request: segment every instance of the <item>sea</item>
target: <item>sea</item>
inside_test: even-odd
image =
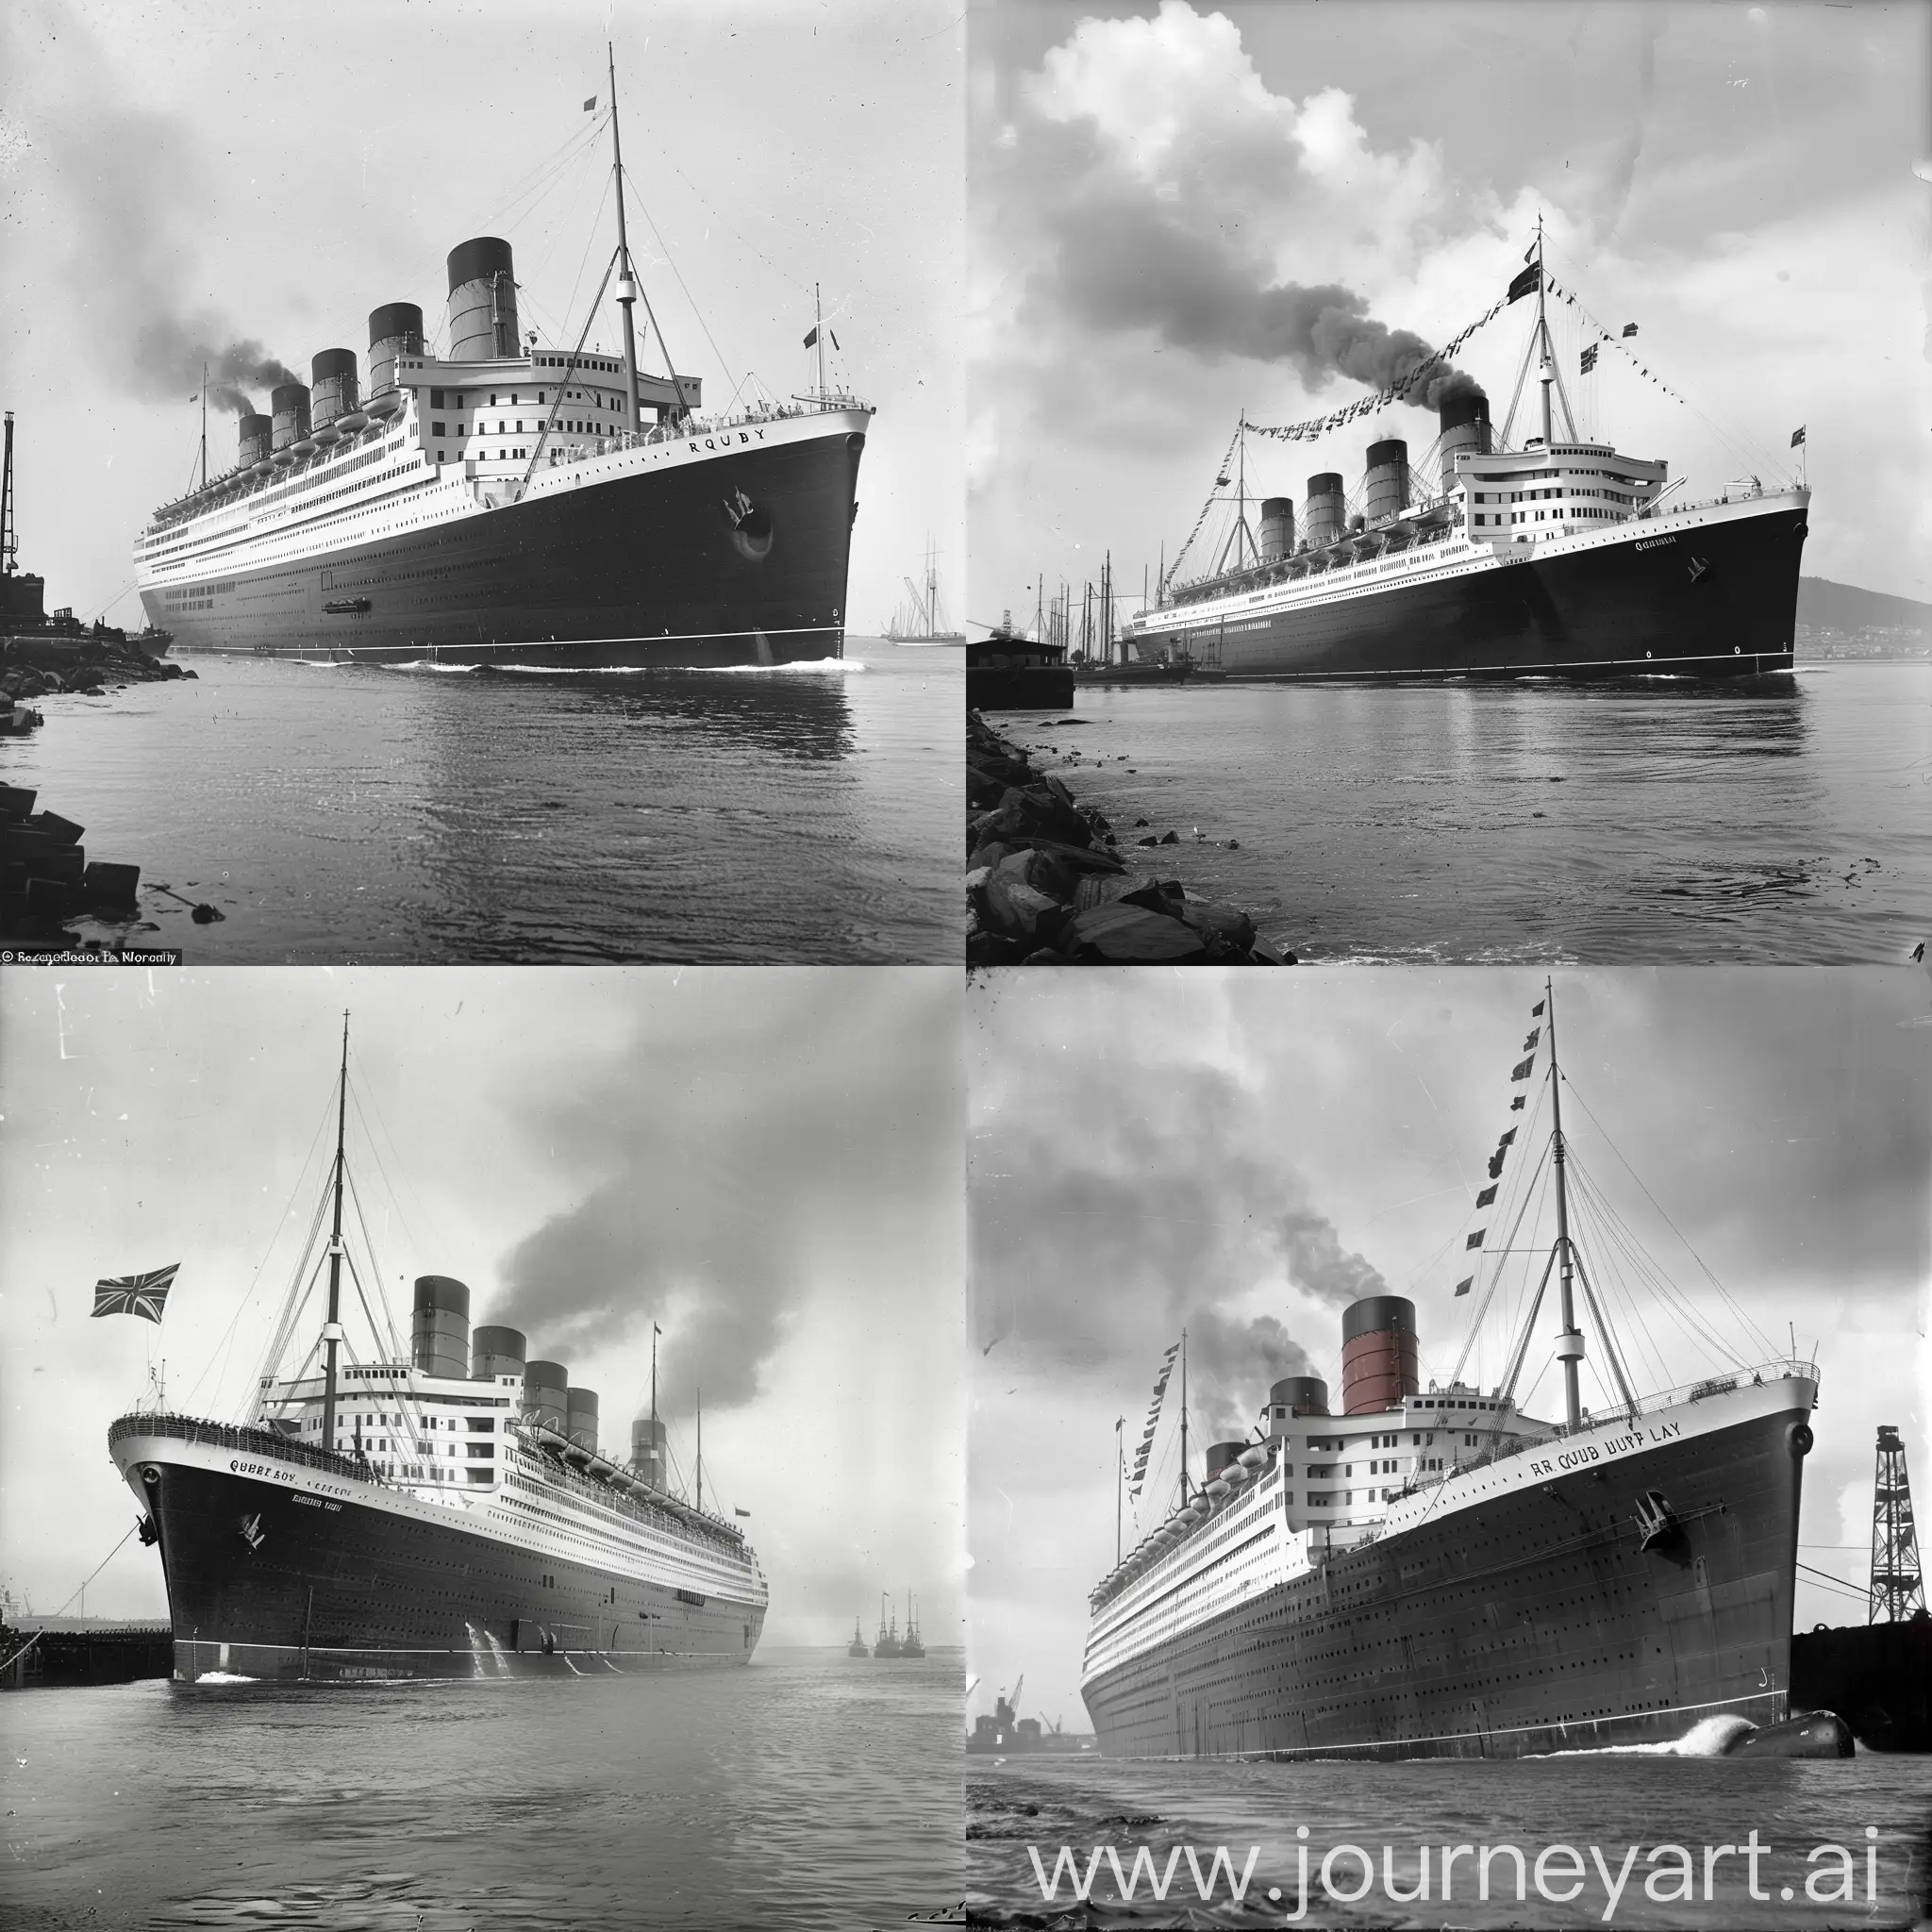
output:
[[[631,1675],[297,1688],[239,1681],[28,1690],[2,1696],[0,1922],[15,1932],[44,1928],[325,1927],[333,1932],[561,1932],[561,1927],[858,1932],[944,1910],[962,1897],[962,1652],[935,1648],[923,1662],[855,1662],[839,1650],[765,1648],[744,1668]]]
[[[1110,821],[1121,849],[1143,868],[1249,910],[1263,937],[1308,962],[1896,963],[1932,935],[1932,663],[1831,660],[1750,690],[1672,681],[1596,686],[1533,680],[1383,687],[1223,684],[1077,689],[1072,713],[998,712],[993,722]],[[1136,851],[1134,841],[1174,832],[1179,846]]]
[[[1910,1927],[1932,1911],[1925,1863],[1932,1851],[1932,1772],[1925,1757],[1865,1753],[1844,1760],[1753,1760],[1707,1756],[1693,1733],[1679,1753],[1659,1746],[1517,1760],[1265,1763],[1102,1760],[1094,1756],[971,1759],[966,1784],[970,1923],[990,1926],[1640,1927],[1653,1931]],[[1762,1856],[1706,1857],[1707,1849],[1753,1846]],[[1443,1848],[1472,1847],[1449,1865],[1449,1893],[1442,1891]],[[1100,1857],[1084,1904],[1075,1893],[1097,1852]],[[1426,1849],[1429,1891],[1417,1898]],[[1154,1895],[1172,1857],[1174,1878]],[[1133,1896],[1115,1877],[1109,1846]]]
[[[40,806],[83,824],[88,856],[142,868],[139,924],[81,923],[83,936],[181,949],[188,963],[502,963],[596,961],[955,964],[962,957],[963,909],[958,888],[963,652],[850,637],[843,658],[776,668],[575,673],[339,664],[197,654],[182,660],[197,680],[131,685],[94,698],[69,693],[33,701],[47,722],[30,737],[0,740],[0,782],[37,789]],[[193,907],[211,906],[221,920],[195,924]]]

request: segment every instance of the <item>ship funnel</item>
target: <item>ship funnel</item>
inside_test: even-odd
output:
[[[1333,541],[1341,535],[1345,506],[1342,479],[1338,473],[1324,473],[1309,477],[1305,521],[1306,538],[1309,547],[1317,547]]]
[[[567,1433],[575,1445],[592,1452],[598,1448],[598,1397],[595,1391],[573,1386],[567,1389]]]
[[[1465,393],[1444,400],[1440,407],[1441,484],[1445,492],[1453,487],[1456,471],[1455,457],[1461,451],[1486,455],[1491,451],[1489,398],[1481,393]]]
[[[656,1488],[664,1488],[666,1426],[663,1422],[647,1417],[638,1417],[632,1424],[631,1469],[643,1480]]]
[[[527,1419],[562,1434],[568,1434],[569,1375],[566,1366],[553,1361],[532,1360],[525,1365],[524,1407]]]
[[[423,310],[411,303],[391,303],[372,311],[369,318],[370,345],[369,412],[376,416],[392,415],[402,403],[396,385],[395,364],[399,356],[424,352]]]
[[[1210,1483],[1223,1478],[1229,1468],[1239,1463],[1241,1455],[1248,1445],[1242,1441],[1215,1443],[1208,1448],[1206,1460],[1206,1480]]]
[[[275,385],[272,392],[271,404],[273,414],[272,457],[285,462],[293,460],[297,444],[309,442],[309,391],[298,383]]]
[[[1414,1303],[1403,1297],[1383,1295],[1360,1299],[1346,1309],[1343,1320],[1343,1414],[1350,1415],[1380,1412],[1400,1407],[1402,1399],[1420,1391]]]
[[[339,439],[344,425],[337,420],[358,412],[358,366],[355,352],[342,348],[333,348],[317,353],[311,360],[311,423],[318,441]]]
[[[511,248],[508,242],[487,236],[465,242],[448,255],[448,361],[461,361],[518,357],[521,349]]]
[[[1281,562],[1293,548],[1294,510],[1291,499],[1278,498],[1264,499],[1260,513],[1259,544],[1261,561],[1264,565]]]
[[[241,416],[239,425],[239,468],[268,467],[273,446],[273,419],[269,415],[250,413]]]
[[[1391,438],[1368,446],[1364,482],[1364,516],[1369,525],[1398,514],[1408,504],[1409,477],[1407,442]]]
[[[469,1371],[469,1291],[461,1281],[439,1275],[425,1275],[415,1279],[412,1333],[412,1362],[419,1373],[441,1377],[466,1378]]]
[[[521,1384],[526,1373],[527,1344],[524,1332],[504,1326],[479,1325],[473,1332],[471,1341],[471,1379],[480,1381],[492,1381],[500,1376],[514,1376]]]
[[[1327,1384],[1320,1378],[1308,1376],[1281,1378],[1272,1385],[1269,1397],[1270,1416],[1274,1423],[1284,1423],[1298,1417],[1327,1417],[1329,1413]]]

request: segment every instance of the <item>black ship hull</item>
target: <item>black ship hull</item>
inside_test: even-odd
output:
[[[1802,1455],[1810,1439],[1789,1411],[1648,1451],[1606,1470],[1591,1465],[1332,1555],[1325,1565],[1089,1679],[1082,1691],[1106,1756],[1511,1757],[1681,1738],[1697,1721],[1728,1713],[1766,1725],[1788,1716],[1793,1571]],[[1666,1492],[1679,1525],[1661,1542],[1643,1550],[1629,1506],[1647,1488]]]
[[[1794,1707],[1819,1706],[1840,1714],[1864,1746],[1880,1752],[1932,1753],[1932,1623],[1923,1613],[1911,1620],[1837,1628],[1820,1627],[1791,1639],[1791,1689]]]
[[[748,1662],[761,1633],[764,1607],[685,1592],[467,1527],[459,1521],[429,1521],[356,1501],[347,1484],[340,1501],[227,1469],[148,1458],[157,1480],[140,1478],[167,1578],[176,1678],[191,1682],[210,1674],[302,1681],[623,1673]]]
[[[1264,605],[1208,622],[1187,622],[1187,607],[1154,612],[1135,643],[1144,655],[1167,649],[1206,660],[1231,677],[1315,680],[1551,676],[1603,679],[1662,675],[1722,679],[1788,673],[1792,669],[1797,586],[1807,516],[1804,504],[1788,501],[1741,514],[1726,511],[1629,525],[1612,541],[1592,540],[1491,568],[1439,574],[1271,611]]]
[[[863,434],[840,432],[735,450],[711,459],[598,478],[586,463],[583,485],[478,512],[429,513],[409,532],[261,568],[207,566],[192,582],[141,592],[150,622],[172,630],[176,653],[223,652],[328,660],[413,661],[569,669],[768,664],[841,657],[850,541]]]

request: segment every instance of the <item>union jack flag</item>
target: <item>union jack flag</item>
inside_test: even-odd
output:
[[[180,1263],[176,1263],[144,1274],[101,1280],[95,1284],[95,1300],[92,1314],[96,1317],[118,1313],[133,1314],[156,1324],[161,1323],[166,1298]]]

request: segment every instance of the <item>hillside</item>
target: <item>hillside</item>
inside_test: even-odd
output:
[[[1796,616],[1801,628],[1844,632],[1900,629],[1932,636],[1932,605],[1818,578],[1800,576]]]

